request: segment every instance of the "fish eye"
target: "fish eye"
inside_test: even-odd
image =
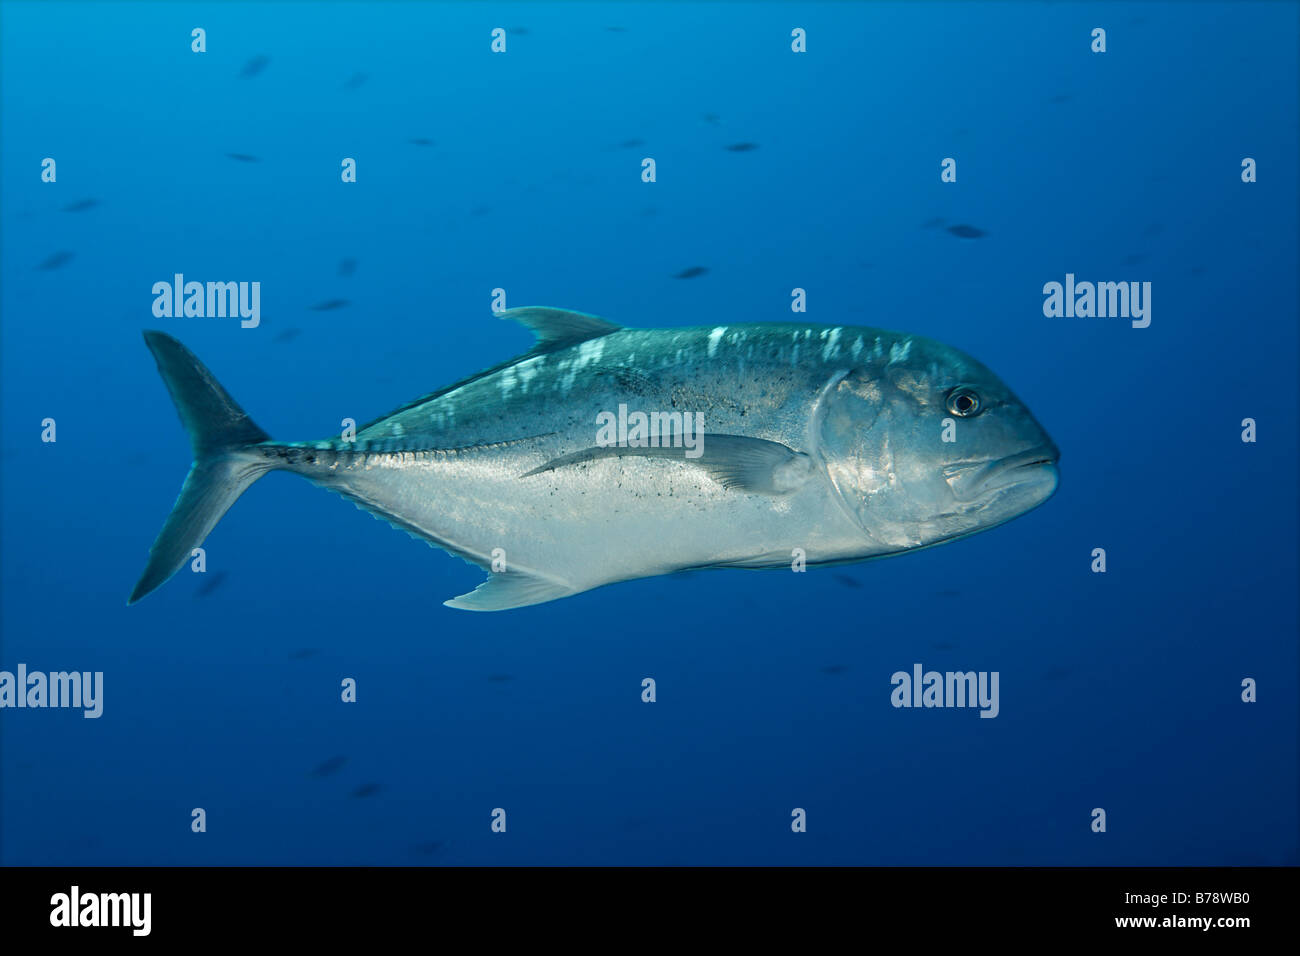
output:
[[[947,408],[950,413],[959,417],[972,417],[978,414],[982,408],[982,403],[977,392],[968,387],[961,386],[953,389],[948,393],[946,404]]]

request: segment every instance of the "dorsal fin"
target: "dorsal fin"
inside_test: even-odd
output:
[[[497,312],[498,317],[516,321],[533,331],[537,339],[534,348],[527,354],[531,356],[564,348],[618,331],[621,327],[596,316],[578,312],[546,307],[521,307]]]
[[[413,400],[394,410],[359,427],[358,432],[363,431],[383,420],[440,397],[479,379],[493,374],[522,361],[621,330],[621,327],[598,317],[582,313],[546,307],[519,307],[494,313],[500,318],[514,319],[534,332],[538,340],[530,350]]]

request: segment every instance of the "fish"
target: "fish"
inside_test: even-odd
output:
[[[75,201],[63,207],[63,211],[68,212],[79,212],[86,211],[95,207],[99,204],[97,199],[93,198],[83,198],[83,199]]]
[[[226,154],[227,157],[241,162],[250,163],[255,163],[260,162],[260,159],[256,156],[250,154],[231,152]]]
[[[618,144],[619,148],[634,148],[645,145],[645,141],[636,138],[632,138],[623,141]]]
[[[311,776],[320,777],[330,776],[340,770],[347,762],[348,758],[343,755],[339,755],[327,759],[318,764],[310,773]]]
[[[356,72],[349,77],[343,85],[343,89],[352,90],[357,89],[365,83],[368,78],[367,74],[360,72]]]
[[[243,492],[270,471],[289,471],[342,496],[381,520],[482,569],[488,576],[476,589],[442,602],[461,611],[502,611],[550,602],[621,582],[704,568],[770,568],[847,563],[931,547],[1000,525],[1042,504],[1057,490],[1059,450],[1031,412],[989,368],[954,347],[918,335],[863,327],[775,323],[725,324],[657,329],[627,328],[591,314],[528,305],[494,313],[534,333],[531,350],[409,402],[343,436],[296,442],[272,440],[182,343],[162,331],[145,331],[144,339],[190,438],[193,464],[127,602],[133,605],[171,579]]]
[[[375,783],[365,783],[354,789],[351,794],[353,797],[362,798],[372,796],[378,793],[382,790],[382,785]]]
[[[351,303],[346,299],[335,298],[316,303],[309,307],[312,311],[330,311],[345,307]]]
[[[847,665],[837,664],[832,664],[820,668],[821,673],[832,676],[840,675],[848,671]]]
[[[278,333],[273,337],[273,341],[277,343],[287,343],[292,341],[300,335],[302,330],[296,327],[290,327]]]
[[[306,660],[320,653],[318,649],[312,648],[302,648],[290,653],[289,658],[292,660]]]
[[[673,278],[680,279],[688,279],[704,275],[709,271],[707,267],[697,266],[693,266],[685,269],[674,275]]]
[[[195,593],[195,597],[205,597],[210,595],[216,591],[224,582],[227,576],[227,572],[223,570],[218,570],[212,574],[204,576],[205,580],[200,584]]]
[[[269,63],[270,59],[268,56],[259,54],[254,56],[244,63],[239,76],[245,78],[251,78],[261,73]]]
[[[859,580],[847,575],[837,573],[833,576],[836,581],[845,587],[860,588],[862,583]]]
[[[434,141],[430,139],[422,137],[409,138],[407,143],[420,146],[430,146],[435,145]]]
[[[337,274],[343,277],[350,276],[355,273],[357,266],[357,260],[349,257],[341,259],[337,267]]]
[[[55,252],[50,255],[37,266],[37,270],[49,271],[56,270],[63,267],[75,257],[73,252],[65,250],[61,250]]]
[[[984,237],[988,234],[979,228],[964,224],[959,224],[947,227],[947,231],[954,236],[965,239],[972,239]]]
[[[736,152],[746,152],[758,149],[758,144],[750,142],[741,142],[727,145],[724,148],[729,151]]]

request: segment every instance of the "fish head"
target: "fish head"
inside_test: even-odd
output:
[[[1053,494],[1057,486],[1059,450],[1031,412],[994,373],[970,356],[934,340],[870,330],[860,364],[831,379],[819,405],[818,452],[840,499],[872,543],[872,553],[887,553],[932,545],[998,525],[1038,506]]]

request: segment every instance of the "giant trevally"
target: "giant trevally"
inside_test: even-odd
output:
[[[1058,449],[1024,404],[983,364],[951,347],[920,336],[860,327],[765,323],[650,330],[620,327],[592,315],[530,306],[498,313],[533,330],[537,342],[528,352],[407,404],[346,436],[306,442],[277,442],[256,425],[190,351],[169,335],[151,330],[144,335],[192,442],[194,463],[129,601],[134,603],[173,576],[242,492],[270,470],[289,470],[342,495],[382,519],[489,572],[484,584],[444,603],[467,610],[502,610],[551,601],[612,583],[697,568],[769,568],[849,562],[925,548],[1001,524],[1045,501],[1056,490]]]

